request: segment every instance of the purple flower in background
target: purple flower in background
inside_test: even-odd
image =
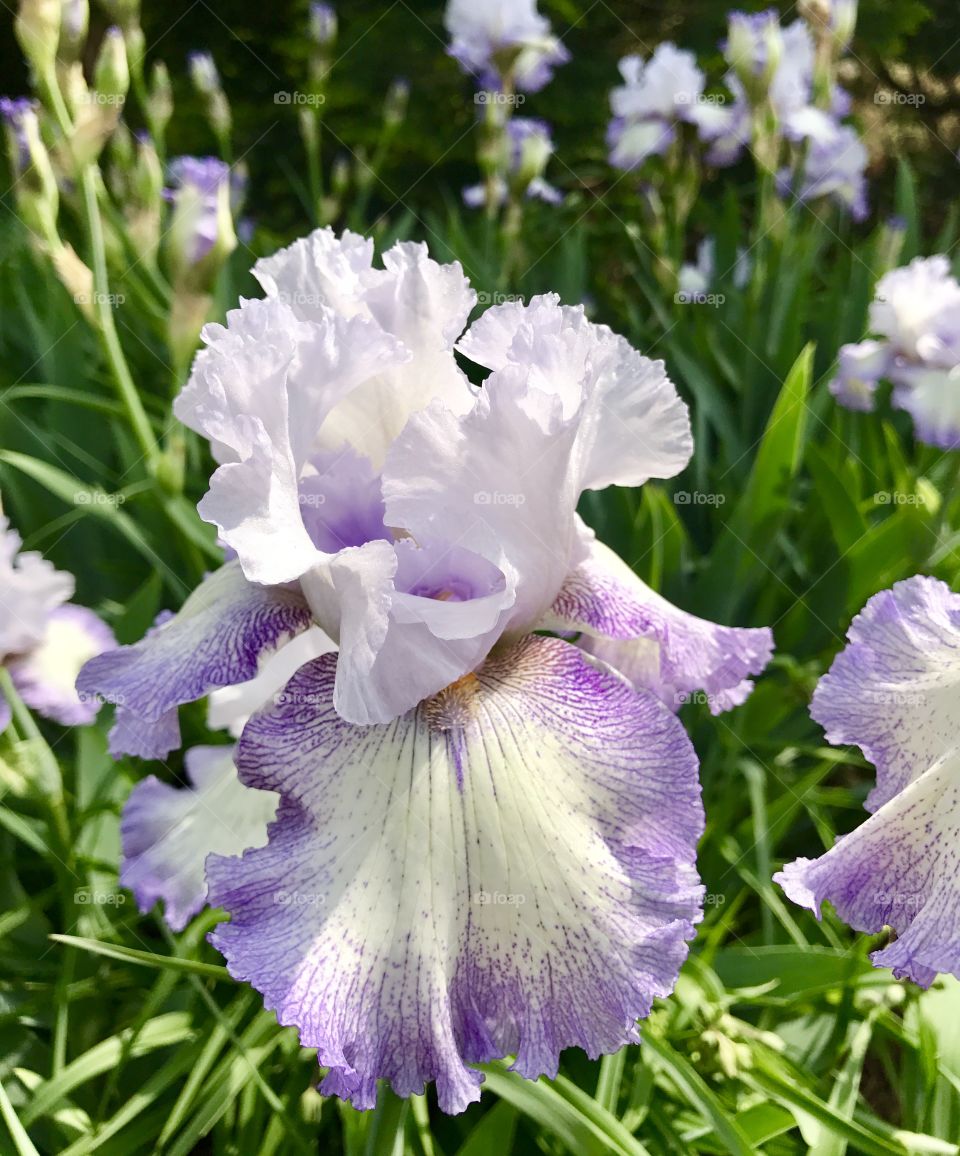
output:
[[[246,722],[235,753],[236,783],[225,752],[192,757],[192,794],[174,797],[147,785],[124,820],[129,879],[143,904],[159,896],[179,923],[208,898],[232,917],[212,937],[235,977],[250,982],[328,1070],[322,1089],[369,1108],[382,1078],[405,1096],[435,1080],[441,1108],[458,1112],[480,1096],[477,1064],[510,1053],[524,1077],[556,1072],[560,1050],[575,1045],[596,1056],[637,1038],[636,1020],[672,988],[702,907],[694,859],[702,821],[695,754],[674,712],[686,694],[702,688],[717,711],[740,703],[771,654],[770,631],[718,627],[670,606],[597,541],[575,513],[583,491],[674,476],[692,454],[688,414],[663,368],[552,295],[494,306],[462,333],[477,299],[458,264],[438,265],[422,245],[398,242],[375,267],[371,241],[322,229],[255,266],[267,297],[243,302],[223,326],[211,325],[175,412],[209,441],[220,464],[200,508],[236,557],[202,583],[178,614],[137,643],[88,663],[80,685],[119,698],[111,749],[156,757],[179,743],[178,705],[226,689],[240,714],[257,704],[249,683],[278,648],[289,680]],[[234,799],[214,808],[232,815],[237,787],[269,793],[251,835],[238,819],[226,851],[211,828],[202,878],[204,813],[216,785]],[[159,838],[149,822],[164,806],[157,791],[190,828],[183,840]],[[319,630],[340,647],[336,653],[286,655],[305,632]],[[468,384],[453,350],[488,373],[481,390]],[[194,865],[180,891],[177,861]],[[280,798],[264,844],[262,823]]]
[[[30,707],[65,726],[92,722],[100,706],[96,696],[79,696],[74,681],[87,660],[116,646],[112,631],[90,610],[67,602],[74,590],[73,576],[56,570],[36,552],[20,552],[21,537],[9,527],[7,519],[0,516],[0,661],[5,665],[21,698]],[[0,696],[0,731],[10,723],[10,705]]]
[[[223,231],[224,202],[229,216],[230,167],[219,158],[182,156],[170,161],[169,170],[173,185],[164,192],[166,199],[172,204],[174,217],[171,227],[171,248],[177,251],[189,265],[196,265],[210,253]]]
[[[512,188],[520,195],[555,205],[562,203],[564,195],[542,177],[554,148],[549,125],[543,120],[531,118],[513,117],[506,123],[506,144],[508,151],[506,174],[495,181],[492,192],[497,206],[506,202]],[[470,207],[480,207],[486,204],[490,190],[486,184],[478,184],[463,190],[463,201]]]
[[[812,137],[800,164],[801,176],[798,187],[793,173],[787,169],[778,174],[778,185],[784,195],[792,193],[803,201],[828,197],[847,210],[855,221],[862,221],[868,215],[867,189],[865,173],[869,158],[866,148],[854,129],[846,125],[834,125],[832,131],[818,138]]]
[[[889,350],[885,343],[873,340],[867,340],[856,344],[846,344],[839,350],[837,375],[829,382],[829,390],[839,403],[850,409],[871,412],[874,407],[874,396],[878,383],[887,373],[890,361]]]
[[[309,14],[309,30],[311,39],[316,46],[323,48],[330,46],[336,39],[338,27],[337,15],[335,10],[330,4],[319,2],[310,3]]]
[[[551,79],[553,68],[569,60],[569,53],[559,40],[551,34],[549,21],[537,12],[535,0],[486,0],[481,5],[474,0],[449,0],[443,21],[451,39],[449,54],[459,62],[464,71],[473,76],[481,88],[502,91],[508,74],[514,88],[523,91],[538,91]]]
[[[911,414],[918,440],[945,449],[960,449],[960,285],[944,255],[915,259],[908,265],[888,273],[878,282],[869,317],[869,329],[878,339],[841,347],[838,377],[829,386],[840,403],[855,409],[872,409],[872,392],[880,377],[893,382],[892,405]]]
[[[960,846],[960,756],[956,741],[957,706],[960,686],[960,597],[935,578],[916,576],[872,597],[850,628],[847,645],[817,687],[810,710],[832,744],[857,744],[876,768],[878,781],[865,802],[870,818],[817,859],[791,862],[775,878],[793,901],[820,914],[822,902],[831,901],[839,917],[861,932],[876,933],[890,925],[897,939],[871,956],[873,963],[927,987],[940,972],[960,975],[960,876],[957,859]]]
[[[14,176],[18,176],[26,171],[32,164],[29,141],[26,129],[26,117],[36,117],[36,103],[28,98],[18,98],[0,97],[0,113],[7,128],[10,145],[11,162],[14,170]]]
[[[701,126],[701,134],[708,143],[707,162],[722,166],[733,164],[751,143],[752,108],[764,104],[774,115],[778,132],[798,146],[795,164],[779,173],[778,185],[783,195],[791,190],[802,200],[828,196],[849,210],[857,221],[867,213],[864,172],[868,154],[852,127],[839,123],[850,112],[850,95],[835,85],[827,110],[814,104],[815,43],[808,24],[800,19],[781,29],[777,12],[771,10],[757,14],[731,13],[725,53],[731,68],[725,79],[734,99]]]

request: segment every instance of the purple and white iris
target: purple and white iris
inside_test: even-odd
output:
[[[636,168],[650,156],[663,154],[675,139],[677,122],[686,122],[715,135],[728,123],[721,106],[704,96],[705,78],[692,53],[667,42],[658,45],[648,61],[636,55],[627,56],[618,63],[624,83],[611,91],[610,100],[613,117],[606,132],[611,164],[625,170]]]
[[[497,178],[491,188],[485,182],[463,189],[463,198],[466,205],[473,208],[485,206],[491,196],[499,207],[508,200],[512,189],[517,195],[540,200],[552,205],[562,204],[563,194],[542,177],[554,148],[549,125],[539,118],[513,117],[507,123],[504,143],[507,150],[507,161],[504,175]]]
[[[0,661],[7,669],[17,691],[24,703],[44,716],[67,726],[91,723],[99,710],[98,698],[78,695],[74,683],[80,670],[89,659],[117,646],[112,632],[92,611],[67,601],[75,589],[72,575],[58,571],[35,551],[21,552],[21,537],[9,527],[7,519],[0,516]],[[6,728],[11,718],[10,703],[0,694],[0,732]]]
[[[837,374],[828,386],[838,401],[848,408],[869,411],[874,408],[874,393],[881,378],[893,383],[892,405],[911,414],[918,440],[945,449],[960,449],[960,284],[952,274],[947,257],[938,255],[927,258],[915,258],[907,266],[888,272],[878,283],[869,316],[869,330],[877,338],[841,347]]]
[[[168,234],[169,249],[178,267],[190,268],[199,265],[212,251],[218,242],[234,243],[230,205],[232,176],[230,166],[216,157],[180,156],[171,161],[169,168],[173,185],[163,193],[172,206],[172,216]]]
[[[448,0],[444,18],[445,26],[451,38],[449,54],[459,62],[464,71],[473,76],[481,88],[500,92],[510,85],[516,90],[532,92],[540,90],[550,81],[554,67],[569,61],[569,53],[557,37],[552,35],[549,21],[537,12],[536,0],[486,0],[482,4],[472,0]]]
[[[732,164],[751,143],[753,109],[761,105],[768,108],[775,121],[777,132],[796,146],[792,164],[778,173],[778,186],[782,194],[790,193],[804,201],[828,197],[860,221],[867,215],[866,181],[867,151],[855,129],[841,120],[850,110],[850,96],[835,84],[825,108],[815,104],[814,81],[816,49],[809,25],[801,19],[781,28],[777,12],[773,10],[752,14],[731,12],[725,53],[730,70],[724,78],[734,98],[731,103],[717,107],[700,125],[701,136],[709,143],[707,161],[720,166]]]
[[[458,1112],[480,1096],[477,1064],[511,1053],[522,1076],[554,1074],[562,1048],[579,1045],[593,1056],[637,1039],[636,1020],[672,988],[702,908],[694,857],[703,822],[695,754],[673,708],[688,690],[705,690],[717,711],[741,702],[771,654],[770,631],[723,628],[686,615],[642,584],[576,517],[582,491],[674,476],[693,452],[687,411],[663,368],[552,295],[493,307],[463,333],[476,299],[458,264],[436,264],[422,244],[398,243],[375,266],[371,241],[322,229],[256,265],[265,293],[204,330],[207,343],[175,408],[182,421],[208,438],[220,464],[200,508],[236,557],[197,588],[180,613],[139,643],[88,663],[79,685],[122,700],[111,738],[113,749],[157,757],[178,744],[177,705],[256,678],[268,656],[295,636],[318,627],[340,650],[309,658],[245,725],[234,756],[241,786],[280,797],[265,845],[206,856],[205,878],[173,903],[178,920],[207,897],[232,917],[211,936],[235,977],[250,982],[329,1070],[321,1089],[369,1108],[382,1078],[404,1096],[435,1080],[442,1109]],[[149,855],[151,879],[164,879],[149,805],[124,818],[127,850]],[[453,350],[488,374],[480,388],[469,384]],[[194,800],[211,803],[204,771],[193,756]]]
[[[957,705],[960,692],[960,597],[937,579],[916,576],[872,597],[850,628],[847,645],[817,687],[810,710],[833,744],[857,744],[878,771],[876,785],[865,802],[872,816],[816,860],[797,859],[775,877],[791,900],[820,914],[822,902],[831,901],[838,915],[858,931],[877,933],[888,925],[897,933],[894,941],[871,956],[875,964],[927,987],[939,972],[960,976],[960,753],[957,746]]]

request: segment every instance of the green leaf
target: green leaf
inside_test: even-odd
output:
[[[165,970],[188,973],[233,983],[234,981],[225,967],[177,957],[156,955],[152,953],[92,939],[63,934],[51,934],[49,939],[89,952],[117,960]]]

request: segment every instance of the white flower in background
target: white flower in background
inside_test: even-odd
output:
[[[869,316],[869,329],[876,339],[841,347],[837,374],[829,387],[840,402],[852,409],[872,410],[875,387],[882,378],[893,383],[892,405],[911,414],[918,440],[946,449],[960,448],[960,285],[952,274],[948,260],[943,254],[927,258],[915,258],[907,266],[888,272],[878,283]]]
[[[610,100],[613,118],[606,132],[611,164],[623,169],[632,169],[643,163],[649,156],[662,154],[676,138],[676,124],[686,122],[701,128],[712,126],[716,131],[726,120],[722,107],[712,100],[703,98],[705,79],[692,53],[667,42],[659,44],[648,60],[632,55],[621,59],[619,68],[624,84],[612,90]]]
[[[566,62],[570,54],[551,32],[549,21],[537,12],[535,0],[449,0],[443,21],[451,39],[449,52],[477,82],[479,87],[496,91],[504,89],[508,76],[514,88],[523,91],[538,91],[551,79],[553,68]]]

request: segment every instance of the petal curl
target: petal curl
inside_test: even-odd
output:
[[[324,558],[304,524],[300,482],[310,457],[317,451],[319,430],[339,402],[390,365],[410,359],[405,347],[370,319],[358,315],[347,319],[325,308],[314,321],[299,320],[289,306],[276,298],[248,302],[228,315],[228,327],[207,326],[203,333],[209,346],[198,355],[189,381],[175,403],[174,411],[183,423],[217,442],[221,455],[230,454],[212,477],[210,488],[198,507],[203,518],[219,527],[222,540],[236,552],[250,581],[276,583],[294,580]]]
[[[748,676],[761,673],[772,656],[773,638],[769,628],[738,628],[715,624],[680,610],[642,582],[619,556],[599,541],[593,540],[588,558],[571,572],[551,609],[540,623],[541,628],[563,632],[584,632],[579,645],[618,670],[638,688],[648,688],[675,710],[702,691],[713,715],[742,703],[753,688]]]
[[[575,464],[580,489],[601,489],[613,484],[636,487],[651,478],[670,478],[682,470],[693,453],[688,411],[666,374],[663,362],[647,359],[607,327],[589,322],[582,307],[561,306],[557,294],[534,297],[528,305],[513,301],[488,309],[457,344],[463,355],[496,372],[512,365],[528,369],[531,385],[562,400],[564,416],[578,415]]]
[[[200,746],[186,751],[184,763],[190,786],[175,788],[151,776],[137,785],[128,797],[121,823],[123,855],[119,882],[134,892],[140,911],[147,912],[159,899],[164,905],[164,919],[177,932],[205,905],[207,889],[204,867],[208,854],[233,855],[266,843],[268,823],[275,817],[278,795],[242,786],[236,772],[233,746]]]
[[[530,637],[415,712],[386,726],[357,728],[343,722],[331,707],[336,660],[327,655],[299,671],[286,689],[283,702],[254,716],[244,733],[237,759],[244,782],[283,796],[267,846],[236,859],[211,857],[207,870],[211,901],[228,909],[232,919],[210,936],[236,977],[254,984],[283,1024],[297,1024],[304,1046],[317,1047],[320,1063],[330,1068],[322,1090],[348,1097],[360,1108],[374,1104],[377,1078],[389,1079],[399,1094],[418,1093],[435,1079],[442,1109],[457,1112],[479,1097],[480,1074],[468,1066],[514,1052],[516,1069],[528,1078],[555,1073],[561,1049],[580,1045],[593,1057],[637,1038],[636,1018],[672,988],[703,899],[695,870],[695,847],[703,823],[694,751],[676,718],[650,695],[640,695],[561,640]]]
[[[960,753],[954,748],[886,803],[853,832],[839,839],[831,849],[816,860],[798,859],[773,876],[791,900],[820,914],[823,901],[831,902],[840,918],[857,930],[874,934],[888,925],[898,933],[894,942],[870,956],[876,967],[891,967],[898,978],[906,977],[926,988],[941,971],[960,976]]]
[[[136,645],[121,647],[90,660],[81,672],[76,684],[80,695],[116,704],[118,718],[111,733],[111,754],[129,753],[148,758],[162,757],[179,744],[178,706],[201,698],[216,688],[243,682],[255,677],[262,657],[311,624],[310,611],[300,591],[281,587],[260,587],[246,582],[238,562],[229,563],[206,578],[187,600],[180,612],[153,630]]]
[[[877,771],[877,783],[865,802],[868,810],[876,811],[904,789],[956,743],[956,722],[960,705],[960,598],[941,581],[917,575],[873,596],[850,626],[848,641],[816,688],[810,708],[812,718],[823,726],[830,744],[857,744]]]

